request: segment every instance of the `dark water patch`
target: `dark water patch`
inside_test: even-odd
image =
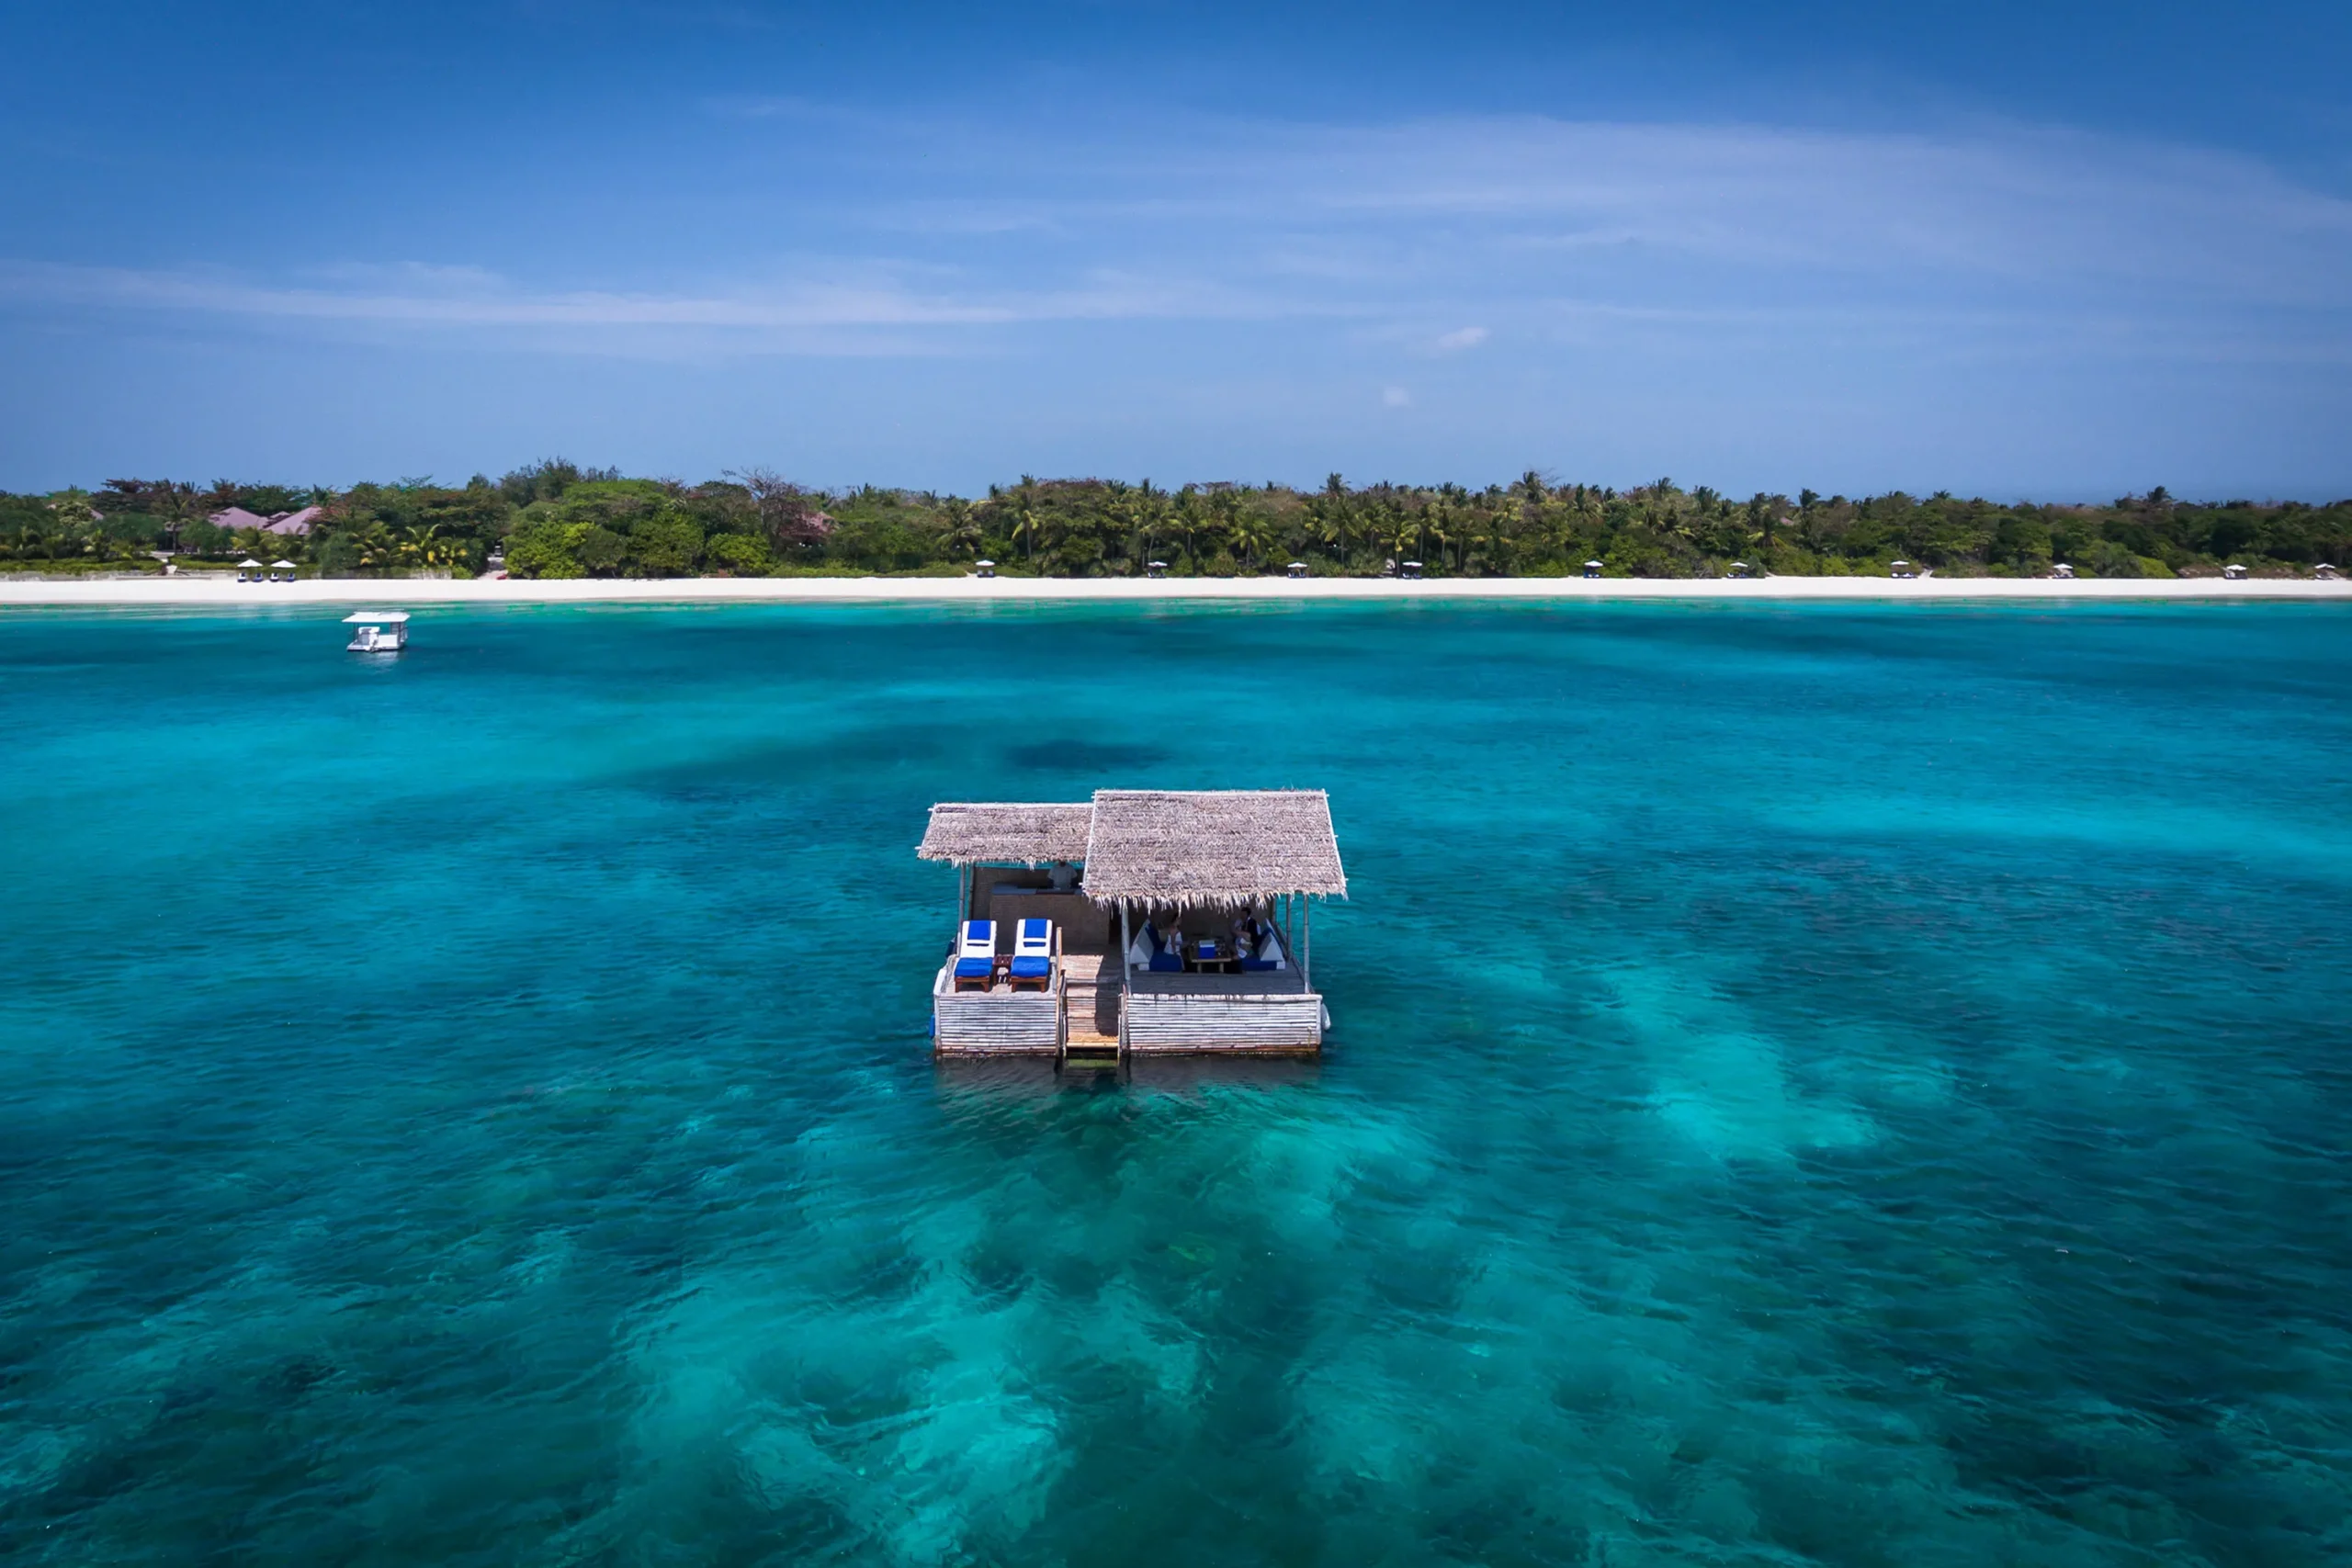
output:
[[[1080,775],[1089,778],[1145,776],[1146,771],[1162,764],[1170,756],[1164,749],[1148,745],[1091,741],[1080,737],[1066,736],[1006,745],[1002,755],[1012,766],[1035,772]]]

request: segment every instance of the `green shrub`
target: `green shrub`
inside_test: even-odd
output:
[[[765,540],[741,534],[721,534],[707,539],[704,552],[707,561],[713,568],[741,575],[758,575],[766,572],[773,563]]]
[[[518,529],[507,544],[506,563],[510,576],[525,579],[575,579],[586,576],[586,570],[573,551],[575,525],[553,522],[535,522]]]
[[[684,515],[666,512],[639,521],[631,528],[630,553],[638,571],[648,577],[682,577],[694,573],[705,549],[702,527]]]

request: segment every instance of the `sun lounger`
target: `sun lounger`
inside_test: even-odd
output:
[[[1018,921],[1014,952],[1010,969],[1011,984],[1017,988],[1026,984],[1047,988],[1052,979],[1053,930],[1052,921],[1042,918],[1029,918]]]
[[[988,989],[992,982],[995,969],[995,929],[993,920],[967,920],[962,926],[956,949],[953,977],[955,989],[969,988]]]

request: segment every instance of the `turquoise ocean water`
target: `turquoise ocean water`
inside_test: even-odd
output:
[[[1380,607],[423,611],[398,662],[347,657],[332,612],[189,617],[17,613],[1,620],[0,1559],[47,1563],[2340,1564],[2352,1560],[2351,615],[2325,608]],[[933,1066],[923,997],[953,902],[953,874],[910,855],[933,799],[1076,799],[1102,785],[1328,787],[1355,897],[1317,915],[1314,961],[1337,1026],[1319,1066],[1138,1071],[1130,1081]]]

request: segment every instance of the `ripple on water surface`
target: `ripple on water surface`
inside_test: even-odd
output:
[[[401,661],[346,660],[331,614],[177,619],[18,614],[0,622],[0,720],[12,739],[0,1114],[0,1543],[30,1562],[609,1562],[2338,1563],[2352,1559],[2352,1213],[2344,1177],[2348,619],[2327,608],[1327,607],[422,611]],[[928,1062],[923,997],[953,883],[910,853],[931,800],[1079,798],[1097,784],[1328,787],[1355,897],[1317,915],[1314,961],[1339,1022],[1323,1063],[1140,1069],[1127,1081]]]

